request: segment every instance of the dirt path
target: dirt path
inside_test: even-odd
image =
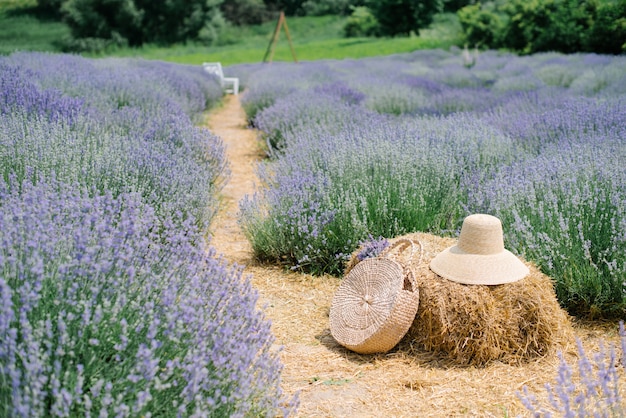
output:
[[[256,131],[246,128],[246,118],[245,113],[240,104],[238,96],[226,95],[224,101],[223,106],[209,114],[206,123],[210,130],[224,141],[226,148],[226,156],[230,165],[231,176],[224,188],[221,196],[222,207],[213,224],[211,244],[230,261],[243,265],[251,264],[252,252],[249,243],[237,223],[238,202],[246,195],[253,192],[257,181],[256,166],[262,155],[257,144]]]
[[[337,345],[331,336],[328,327],[328,314],[333,295],[340,281],[332,277],[317,277],[289,272],[279,267],[258,265],[253,259],[250,245],[237,224],[238,203],[243,196],[252,193],[258,180],[254,169],[262,157],[255,131],[246,128],[245,114],[236,95],[225,97],[224,105],[208,115],[207,126],[224,141],[233,176],[223,190],[223,206],[214,223],[212,244],[227,260],[245,266],[245,272],[252,274],[252,284],[260,291],[262,308],[273,323],[272,329],[278,344],[283,346],[283,389],[288,395],[299,393],[300,404],[297,417],[482,417],[529,416],[515,394],[526,384],[535,393],[543,394],[543,385],[554,378],[558,361],[556,355],[520,366],[497,364],[482,368],[466,367],[447,367],[429,356],[412,353],[408,347],[385,354],[370,356],[357,355]],[[584,341],[593,345],[608,334],[605,328],[577,326],[577,332]]]

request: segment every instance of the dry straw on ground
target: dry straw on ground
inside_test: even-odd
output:
[[[428,265],[435,255],[454,244],[454,240],[426,234],[413,234],[398,238],[419,240],[424,246],[423,260],[415,269],[420,298],[418,311],[406,338],[410,343],[411,349],[432,353],[455,364],[482,366],[494,361],[510,364],[516,364],[547,355],[562,349],[574,339],[573,330],[567,315],[558,304],[551,279],[529,263],[530,275],[519,281],[498,285],[466,285],[447,280],[432,272]],[[350,269],[359,263],[354,254],[349,263]]]

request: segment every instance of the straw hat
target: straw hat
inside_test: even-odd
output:
[[[529,274],[529,268],[512,253],[504,248],[504,241],[501,221],[494,216],[483,214],[473,214],[464,219],[459,239],[456,245],[448,248],[437,255],[430,263],[430,269],[441,277],[460,283],[482,285],[494,285],[514,282],[520,280]]]

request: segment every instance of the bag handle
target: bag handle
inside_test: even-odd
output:
[[[402,238],[395,241],[381,252],[379,256],[382,257],[387,257],[398,258],[402,263],[416,267],[422,262],[424,250],[421,241],[406,238]],[[419,253],[417,260],[413,258]]]

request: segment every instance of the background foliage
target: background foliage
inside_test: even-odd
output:
[[[346,40],[343,35],[343,26],[348,16],[329,15],[323,16],[288,17],[288,23],[298,58],[303,61],[330,58],[340,59],[406,52],[427,48],[448,48],[452,45],[462,43],[461,29],[454,14],[435,15],[435,20],[429,28],[421,31],[419,37],[394,38],[382,38],[362,37]],[[237,63],[260,62],[263,57],[276,24],[274,20],[259,25],[239,26],[229,25],[225,26],[216,45],[209,47],[193,42],[168,46],[146,44],[140,47],[122,47],[108,42],[83,44],[89,49],[83,50],[82,55],[92,57],[114,56],[135,57],[198,65],[206,61],[220,61],[225,66]],[[33,7],[13,6],[6,9],[0,3],[0,54],[7,54],[17,50],[29,50],[59,52],[67,47],[69,28],[65,24],[42,17]],[[274,54],[274,61],[293,61],[291,50],[282,32]],[[35,4],[32,0],[16,0],[18,5]]]
[[[412,32],[417,33],[421,29],[427,27],[432,21],[434,15],[443,10],[443,4],[442,0],[425,0],[421,1],[409,0],[371,0],[365,3],[376,18],[378,23],[378,34],[385,36],[408,35]]]
[[[287,6],[294,15],[289,15],[289,26],[299,59],[351,58],[411,51],[428,48],[448,48],[452,45],[513,50],[526,53],[540,50],[585,51],[603,53],[621,53],[625,41],[625,0],[588,0],[584,2],[557,0],[537,0],[533,2],[507,2],[493,1],[470,4],[464,1],[431,2],[428,9],[407,18],[404,13],[400,18],[411,20],[410,24],[391,22],[393,32],[383,33],[378,15],[372,11],[380,6],[377,1],[349,0],[338,2],[296,2],[288,4],[257,0],[216,0],[211,4],[218,3],[211,12],[200,10],[188,18],[178,13],[187,13],[193,9],[176,10],[176,3],[171,3],[169,14],[178,18],[163,25],[157,23],[168,17],[159,13],[160,7],[147,8],[151,17],[133,1],[120,2],[114,12],[106,8],[91,15],[85,14],[96,2],[72,0],[72,16],[69,20],[85,17],[92,25],[78,25],[74,33],[81,32],[80,37],[73,36],[69,26],[59,20],[63,18],[62,3],[55,0],[14,0],[0,6],[0,54],[20,50],[78,51],[89,56],[102,55],[141,56],[147,58],[197,64],[207,61],[220,61],[224,64],[261,61],[275,27],[278,10]],[[275,52],[275,60],[293,60],[282,33]],[[155,22],[166,31],[132,28],[133,23],[142,20]],[[425,26],[414,21],[415,16],[429,16],[430,11],[441,10],[445,12],[432,14],[432,23]],[[199,27],[199,18],[204,19],[204,26]],[[125,28],[115,28],[119,21]],[[83,28],[93,33],[82,33]],[[407,8],[414,7],[407,1]]]
[[[583,51],[610,54],[620,54],[626,52],[626,0],[588,0],[584,1],[570,0],[514,0],[512,1],[489,1],[466,6],[457,12],[469,44],[485,48],[505,48],[527,54],[537,52],[557,51],[567,53]]]
[[[72,30],[73,37],[77,41],[93,39],[107,41],[122,45],[138,46],[148,42],[160,44],[171,44],[188,40],[197,40],[203,43],[210,44],[216,41],[219,33],[225,22],[219,8],[221,0],[165,1],[131,0],[64,0],[61,5],[61,13]]]

